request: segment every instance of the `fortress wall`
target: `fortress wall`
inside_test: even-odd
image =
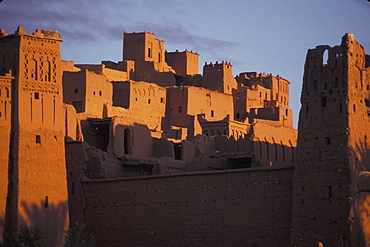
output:
[[[295,149],[297,145],[297,139],[298,131],[287,127],[279,126],[271,126],[269,121],[257,120],[257,122],[253,128],[254,144],[254,148],[256,157],[259,161],[260,165],[264,166],[273,165],[281,165],[294,164],[295,160]]]
[[[265,168],[216,172],[192,173],[177,175],[155,176],[127,179],[101,180],[89,180],[82,183],[87,205],[84,216],[87,227],[87,231],[95,235],[99,246],[122,246],[123,242],[127,246],[180,246],[184,245],[201,246],[290,246],[291,200],[293,167]]]

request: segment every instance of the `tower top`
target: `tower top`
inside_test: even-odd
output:
[[[23,28],[22,26],[18,26],[17,30],[13,33],[15,34],[7,34],[4,29],[0,29],[0,38],[8,37],[25,36],[33,37],[50,39],[59,41],[63,41],[63,40],[59,32],[57,31],[50,30],[36,29],[36,31],[31,34],[27,34],[27,33]]]

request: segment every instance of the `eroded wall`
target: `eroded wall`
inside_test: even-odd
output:
[[[369,69],[365,67],[365,52],[362,46],[357,42],[352,34],[345,34],[340,45],[332,47],[326,46],[318,46],[314,49],[309,50],[306,57],[305,69],[301,99],[302,106],[300,111],[298,144],[297,149],[297,167],[295,171],[295,181],[293,193],[292,244],[303,246],[311,246],[320,242],[325,246],[336,246],[339,240],[351,245],[356,246],[353,242],[353,225],[359,225],[353,198],[357,190],[358,173],[369,169],[368,165],[369,127],[369,109],[368,105],[370,82],[368,77]]]

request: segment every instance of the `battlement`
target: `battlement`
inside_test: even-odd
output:
[[[6,37],[17,36],[27,36],[40,38],[44,38],[51,39],[59,41],[63,41],[63,40],[59,32],[57,31],[50,30],[36,29],[36,30],[32,35],[27,33],[23,28],[22,26],[18,26],[17,30],[13,33],[15,34],[10,34],[6,33],[4,29],[0,29],[0,38]]]
[[[217,60],[214,64],[211,62],[208,64],[209,63],[205,62],[204,68],[217,68],[225,66],[226,66],[228,69],[230,65],[232,68],[232,66],[231,62],[226,61],[222,60],[220,64]]]
[[[179,52],[177,48],[176,51],[172,52],[168,52],[166,49],[165,52],[167,54],[179,54],[186,53],[190,53],[194,55],[198,55],[198,56],[200,55],[196,52],[191,51],[193,50],[189,51],[190,50],[186,49],[185,50],[181,52],[180,50]]]

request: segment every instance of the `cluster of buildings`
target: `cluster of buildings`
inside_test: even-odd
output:
[[[335,47],[319,46],[308,53],[305,68],[298,138],[298,132],[293,127],[293,114],[289,106],[289,81],[279,76],[254,72],[245,72],[233,77],[232,63],[225,61],[205,64],[199,74],[199,54],[188,50],[171,52],[165,50],[163,41],[156,39],[154,33],[124,33],[123,59],[119,62],[103,61],[99,64],[76,64],[72,61],[61,61],[59,43],[63,40],[58,32],[37,29],[33,34],[27,34],[20,25],[13,35],[0,30],[0,133],[3,137],[0,141],[0,228],[5,237],[15,233],[21,224],[32,224],[42,231],[49,246],[61,245],[65,228],[77,220],[87,223],[87,230],[96,235],[99,246],[149,246],[176,246],[180,245],[211,246],[221,242],[225,245],[278,246],[311,246],[320,242],[330,247],[336,241],[351,243],[370,243],[360,214],[347,197],[358,195],[360,172],[366,171],[367,129],[369,110],[370,58],[350,33],[345,35],[341,45]],[[333,235],[322,234],[321,225],[329,228]],[[324,51],[329,52],[329,61],[322,61]],[[354,219],[349,222],[350,212]]]

